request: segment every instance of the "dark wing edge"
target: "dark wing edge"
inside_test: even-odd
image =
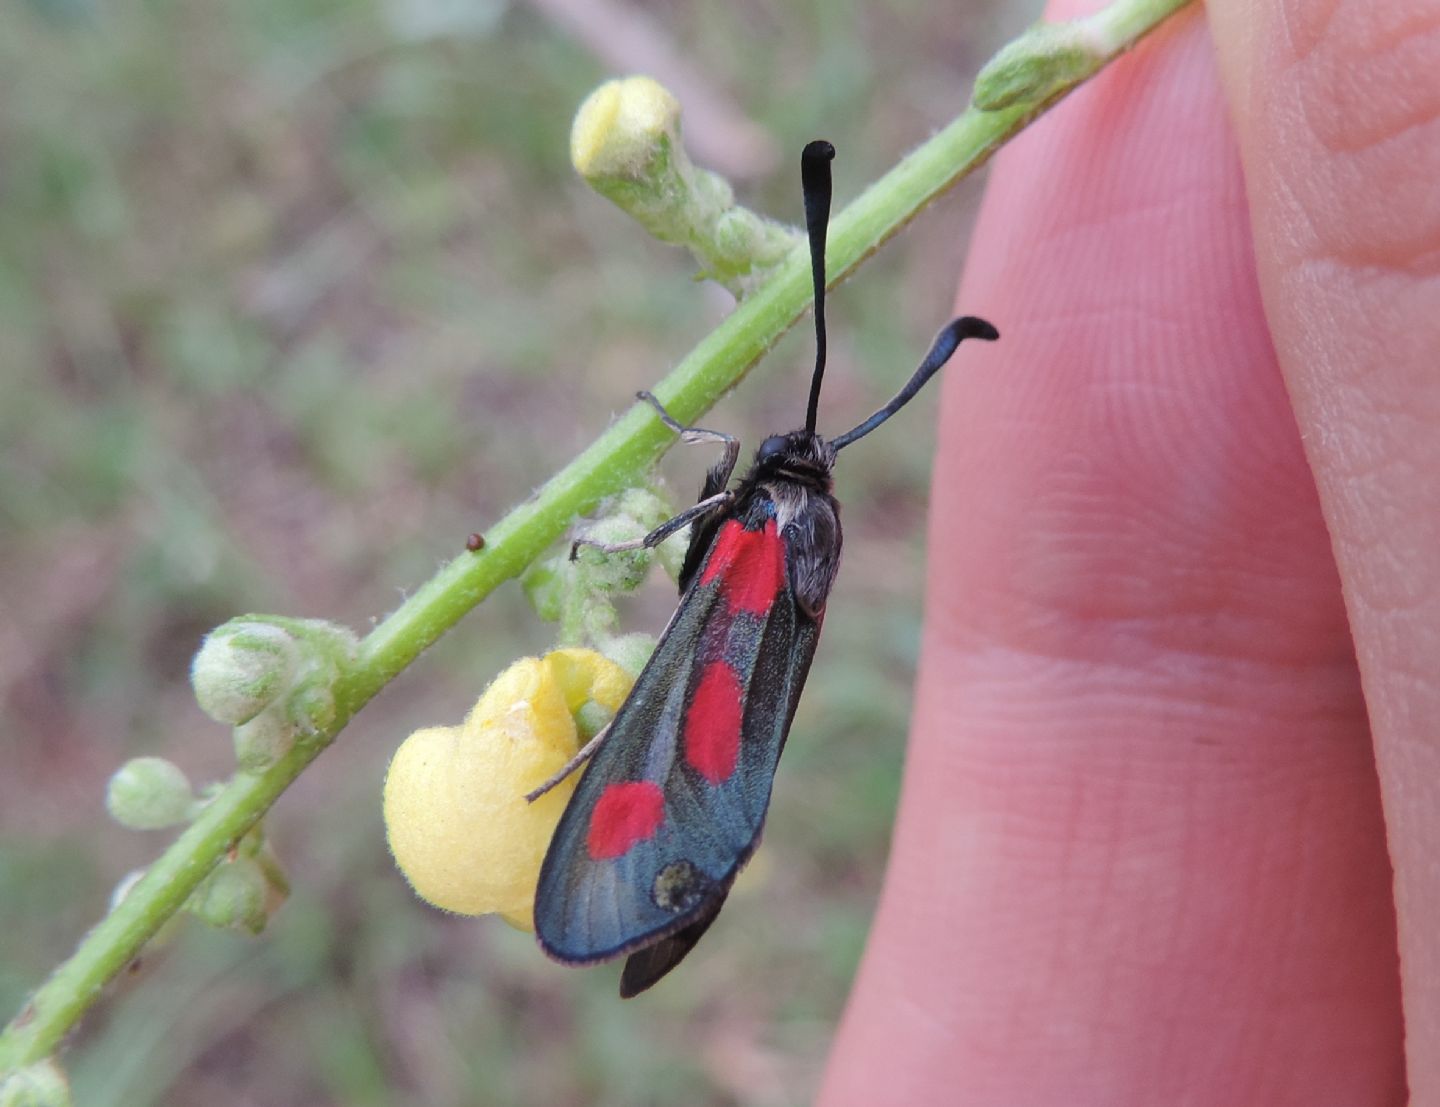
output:
[[[620,998],[632,998],[651,987],[678,965],[698,942],[716,918],[728,895],[729,886],[709,896],[701,906],[699,915],[678,931],[630,954],[623,969],[620,984]]]

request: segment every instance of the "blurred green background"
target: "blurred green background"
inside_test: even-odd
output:
[[[239,612],[270,611],[340,620],[363,632],[484,527],[558,468],[726,314],[728,295],[694,281],[688,256],[656,243],[573,177],[566,147],[574,108],[606,76],[650,71],[679,96],[695,160],[730,175],[746,204],[798,223],[796,153],[813,136],[835,141],[838,205],[963,108],[975,68],[1039,9],[1002,0],[837,2],[506,0],[28,0],[0,16],[0,953],[0,1018],[7,1018],[104,909],[111,888],[170,839],[118,829],[103,814],[105,778],[128,756],[162,753],[202,782],[231,772],[230,737],[192,704],[186,666],[204,631]],[[500,591],[372,703],[278,806],[267,825],[295,892],[258,941],[187,924],[172,945],[145,958],[87,1019],[65,1055],[80,1104],[798,1104],[809,1101],[876,903],[897,792],[919,626],[933,391],[840,467],[847,559],[778,782],[765,845],[715,928],[681,970],[639,1001],[618,1001],[615,969],[563,970],[500,921],[449,918],[414,899],[386,856],[378,795],[388,754],[412,728],[455,722],[504,663],[551,641],[513,584]],[[851,425],[892,394],[947,316],[979,185],[955,190],[835,295],[823,429]],[[810,349],[802,327],[706,421],[756,442],[801,420]],[[628,606],[628,629],[660,629],[674,594],[658,579]],[[662,464],[677,503],[690,500],[709,455],[681,449]]]

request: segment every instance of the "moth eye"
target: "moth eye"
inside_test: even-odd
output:
[[[788,447],[788,437],[783,435],[772,435],[763,441],[757,453],[757,461],[766,462],[784,453]]]

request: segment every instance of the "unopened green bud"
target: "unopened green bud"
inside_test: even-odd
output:
[[[975,107],[983,111],[996,111],[1018,106],[1035,109],[1042,107],[1054,96],[1095,70],[1115,47],[1091,20],[1079,19],[1066,22],[1034,24],[1027,32],[1004,47],[977,75],[972,98]]]
[[[668,538],[655,548],[656,561],[671,580],[678,582],[689,546],[690,529],[688,526]]]
[[[343,667],[353,660],[358,647],[358,638],[351,628],[327,620],[307,619],[290,621],[291,626],[284,628],[294,633],[311,659],[322,660],[329,665]]]
[[[293,633],[281,626],[260,621],[234,620],[210,633],[193,661],[191,675],[195,695],[202,710],[219,722],[236,725],[248,722],[284,693],[294,678],[299,653]]]
[[[266,847],[266,841],[262,822],[257,822],[236,844],[236,856],[252,858],[257,857]]]
[[[273,764],[293,747],[299,727],[277,708],[270,708],[234,729],[233,734],[237,761],[242,769],[258,773]]]
[[[571,153],[573,166],[593,189],[622,208],[659,240],[687,246],[703,267],[705,276],[718,280],[739,297],[753,289],[801,240],[796,231],[735,205],[733,191],[727,180],[693,165],[681,140],[680,103],[653,78],[636,76],[607,82],[590,95],[578,111],[572,128]]]
[[[615,514],[632,519],[638,534],[647,534],[666,522],[676,514],[672,503],[653,486],[628,489],[620,498]],[[669,536],[651,551],[655,559],[672,579],[678,579],[688,547],[688,527]]]
[[[675,513],[669,501],[652,487],[636,487],[628,489],[619,497],[615,514],[630,518],[642,533],[648,533],[670,519]]]
[[[67,1078],[52,1057],[21,1068],[0,1077],[0,1107],[68,1107],[72,1102]]]
[[[603,517],[585,528],[584,537],[588,540],[612,545],[640,540],[672,516],[670,504],[650,487],[631,488],[609,503]],[[613,552],[582,544],[578,550],[581,579],[578,584],[583,589],[622,593],[632,591],[639,586],[655,557],[655,549],[639,548]]]
[[[334,723],[336,716],[336,707],[333,688],[328,680],[318,679],[301,683],[287,704],[287,715],[304,734],[315,734],[326,730]]]
[[[267,914],[272,912],[290,893],[290,883],[278,860],[269,846],[265,845],[255,856],[256,862],[259,866],[266,882],[267,892]]]
[[[610,638],[602,643],[601,649],[604,654],[633,676],[638,675],[653,653],[656,641],[653,636],[642,633],[634,633]]]
[[[758,215],[747,208],[737,206],[725,211],[716,218],[713,229],[713,248],[715,257],[724,259],[753,258],[757,267],[774,264],[783,257],[785,248],[794,246],[788,232],[775,223]],[[742,291],[749,291],[756,282],[741,284]]]
[[[583,575],[582,587],[607,592],[631,592],[641,584],[654,556],[651,550],[641,548],[618,551],[606,551],[587,545],[580,545],[577,560]],[[583,537],[596,542],[614,544],[630,541],[643,536],[647,529],[628,516],[613,515],[588,526]]]
[[[180,768],[166,759],[157,757],[141,757],[129,761],[111,777],[107,788],[106,805],[111,816],[122,825],[139,830],[163,829],[187,821],[194,809],[195,799],[189,780]]]
[[[615,711],[591,699],[582,705],[573,713],[579,738],[582,742],[587,741],[606,727],[614,719]]]
[[[522,578],[522,587],[529,602],[539,618],[549,623],[561,620],[565,600],[567,571],[561,558],[555,558],[536,563]]]
[[[268,883],[260,866],[250,858],[241,858],[223,863],[203,881],[187,902],[186,909],[208,925],[219,928],[240,929],[256,935],[263,930],[267,920],[266,903]]]

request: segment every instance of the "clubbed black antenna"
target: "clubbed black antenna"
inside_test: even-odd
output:
[[[835,149],[829,141],[815,140],[805,146],[801,159],[802,185],[814,291],[814,317],[816,337],[816,359],[807,409],[806,430],[813,433],[817,424],[819,396],[826,363],[826,332],[824,314],[826,276],[825,269],[826,236],[832,196],[830,164],[835,155]]]
[[[966,338],[978,338],[990,341],[998,339],[999,333],[991,323],[977,317],[966,316],[955,319],[940,331],[928,353],[910,380],[890,402],[852,430],[830,440],[831,446],[838,451],[872,431],[907,403],[950,358],[961,341]]]

